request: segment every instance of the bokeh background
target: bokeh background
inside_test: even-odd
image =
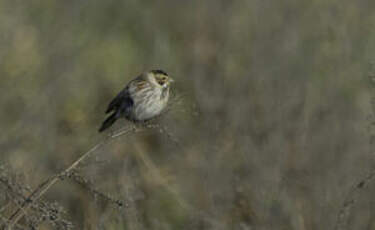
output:
[[[368,175],[374,167],[373,92],[372,81],[375,52],[375,2],[370,0],[239,1],[207,0],[176,1],[96,0],[61,1],[55,0],[0,0],[0,165],[33,189],[45,179],[61,171],[107,135],[97,133],[108,102],[130,80],[143,71],[162,68],[176,80],[172,90],[179,99],[159,121],[169,133],[152,130],[119,138],[99,150],[79,172],[98,189],[128,203],[128,207],[121,208],[104,201],[72,181],[66,180],[57,184],[44,196],[45,200],[57,203],[66,210],[66,218],[72,222],[75,229],[161,229],[186,229],[287,230],[334,229],[338,214],[353,185]],[[346,217],[344,229],[375,229],[375,185],[368,183],[358,194]],[[56,229],[54,225],[46,221],[40,223],[38,229]],[[125,120],[116,123],[115,129],[129,125]],[[0,205],[15,205],[4,197]]]

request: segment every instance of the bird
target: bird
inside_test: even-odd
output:
[[[135,123],[140,122],[145,122],[154,118],[160,115],[166,107],[168,103],[170,91],[170,85],[174,80],[163,70],[158,69],[142,73],[127,84],[123,90],[119,92],[115,98],[110,102],[105,113],[110,114],[104,121],[98,131],[102,132],[113,125],[118,118],[124,118]]]

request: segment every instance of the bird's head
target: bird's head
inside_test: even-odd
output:
[[[168,88],[173,81],[173,79],[169,76],[168,75],[165,71],[161,70],[151,70],[148,74],[151,81],[157,86],[163,88]]]

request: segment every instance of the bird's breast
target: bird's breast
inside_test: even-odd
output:
[[[134,103],[132,112],[132,116],[134,120],[142,121],[144,120],[148,120],[156,116],[160,115],[160,114],[166,106],[168,101],[169,95],[169,89],[155,88],[156,89],[149,90],[144,92],[143,95],[138,95],[138,97],[134,98]]]

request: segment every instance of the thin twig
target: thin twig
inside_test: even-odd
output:
[[[7,178],[0,174],[0,182],[6,188],[6,192],[7,196],[11,197],[11,202],[5,205],[0,209],[0,213],[5,210],[13,203],[18,207],[15,208],[20,208],[23,203],[27,198],[23,192],[30,193],[33,191],[29,187],[16,181],[10,180],[12,179]],[[40,219],[46,218],[48,215],[50,219],[54,216],[58,217],[60,222],[68,226],[69,222],[60,218],[59,216],[61,212],[55,205],[47,202],[43,201],[43,199],[39,199],[39,201],[33,203],[29,208],[41,213]],[[26,219],[27,219],[30,212],[30,209],[29,212],[24,214]],[[7,225],[1,225],[0,229],[5,229]],[[26,221],[32,225],[29,219]],[[55,218],[54,221],[57,221]],[[8,223],[8,219],[7,221],[6,223]]]
[[[95,196],[97,196],[106,201],[110,203],[115,205],[120,208],[124,207],[128,207],[128,205],[126,202],[115,198],[110,195],[96,189],[91,181],[85,178],[81,175],[78,173],[74,171],[72,171],[70,176],[68,177],[78,184],[83,188],[87,190]]]
[[[97,144],[85,153],[83,154],[67,168],[61,172],[49,178],[39,185],[27,198],[17,210],[13,213],[9,219],[9,224],[7,228],[9,230],[11,230],[17,223],[25,214],[24,212],[28,210],[33,203],[37,201],[55,184],[61,179],[65,178],[73,170],[81,163],[88,158],[98,149],[106,144],[111,140],[131,132],[137,132],[143,130],[138,128],[134,125],[121,130],[113,134],[108,135],[104,140]]]
[[[5,224],[9,223],[9,219],[8,221],[4,216],[0,215],[0,216],[1,222],[2,220]],[[26,230],[27,228],[26,227],[19,224],[14,225],[19,229]]]
[[[341,207],[337,216],[336,221],[334,228],[336,230],[343,230],[347,228],[349,221],[349,217],[352,209],[356,202],[360,192],[365,188],[373,181],[375,180],[375,169],[372,169],[365,177],[361,179],[352,186]],[[369,86],[375,87],[375,74],[374,76],[375,67],[374,63],[370,63],[370,69],[368,74],[369,82]],[[371,95],[370,102],[372,112],[371,116],[375,116],[375,95]],[[371,140],[374,136],[374,133],[370,133],[370,147],[372,144]],[[369,128],[373,128],[373,121],[369,124]]]
[[[347,227],[348,223],[348,219],[352,208],[355,204],[357,200],[359,193],[371,183],[375,178],[375,169],[374,169],[368,173],[366,177],[357,182],[356,183],[351,189],[340,209],[339,213],[338,214],[334,230],[343,230]]]

